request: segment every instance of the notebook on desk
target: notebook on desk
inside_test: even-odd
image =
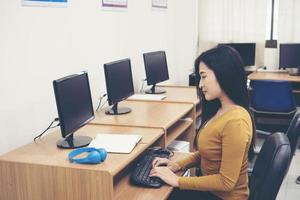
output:
[[[107,152],[114,153],[130,153],[141,139],[142,137],[141,135],[127,134],[104,134],[100,133],[102,134],[97,134],[96,138],[89,144],[89,147],[100,148],[105,148]]]
[[[128,98],[128,99],[135,100],[158,100],[156,101],[166,98],[166,95],[149,94],[135,94]]]

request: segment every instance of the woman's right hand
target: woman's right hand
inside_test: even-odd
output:
[[[158,166],[164,166],[168,167],[171,171],[176,172],[182,169],[181,168],[177,163],[176,163],[166,158],[155,157],[152,163],[152,168],[154,168]]]

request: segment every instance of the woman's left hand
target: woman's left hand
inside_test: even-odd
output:
[[[178,187],[179,183],[178,182],[179,177],[167,167],[154,167],[150,172],[149,176],[153,177],[158,177],[164,181],[166,183],[174,187]]]

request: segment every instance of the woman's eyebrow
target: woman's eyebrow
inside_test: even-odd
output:
[[[200,71],[199,75],[200,74],[201,75],[207,73],[203,71]]]

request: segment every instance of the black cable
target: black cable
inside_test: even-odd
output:
[[[36,139],[41,137],[47,130],[54,128],[60,125],[60,123],[59,123],[55,126],[52,127],[52,124],[57,121],[59,121],[59,118],[55,118],[45,130],[40,134],[33,139],[34,142],[36,142]]]
[[[96,109],[97,112],[101,104],[102,98],[100,98],[100,100]]]
[[[56,128],[56,127],[60,126],[60,123],[58,123],[58,124],[54,126],[49,128],[50,129]]]
[[[100,99],[98,106],[97,106],[96,111],[98,111],[99,108],[100,107],[100,110],[102,107],[106,102],[101,106],[102,99],[107,95],[107,94],[102,95],[99,99]],[[101,107],[100,106],[101,106]]]
[[[102,108],[108,101],[108,99],[106,99],[106,101],[102,104],[104,105],[100,106],[100,109],[102,109]]]

